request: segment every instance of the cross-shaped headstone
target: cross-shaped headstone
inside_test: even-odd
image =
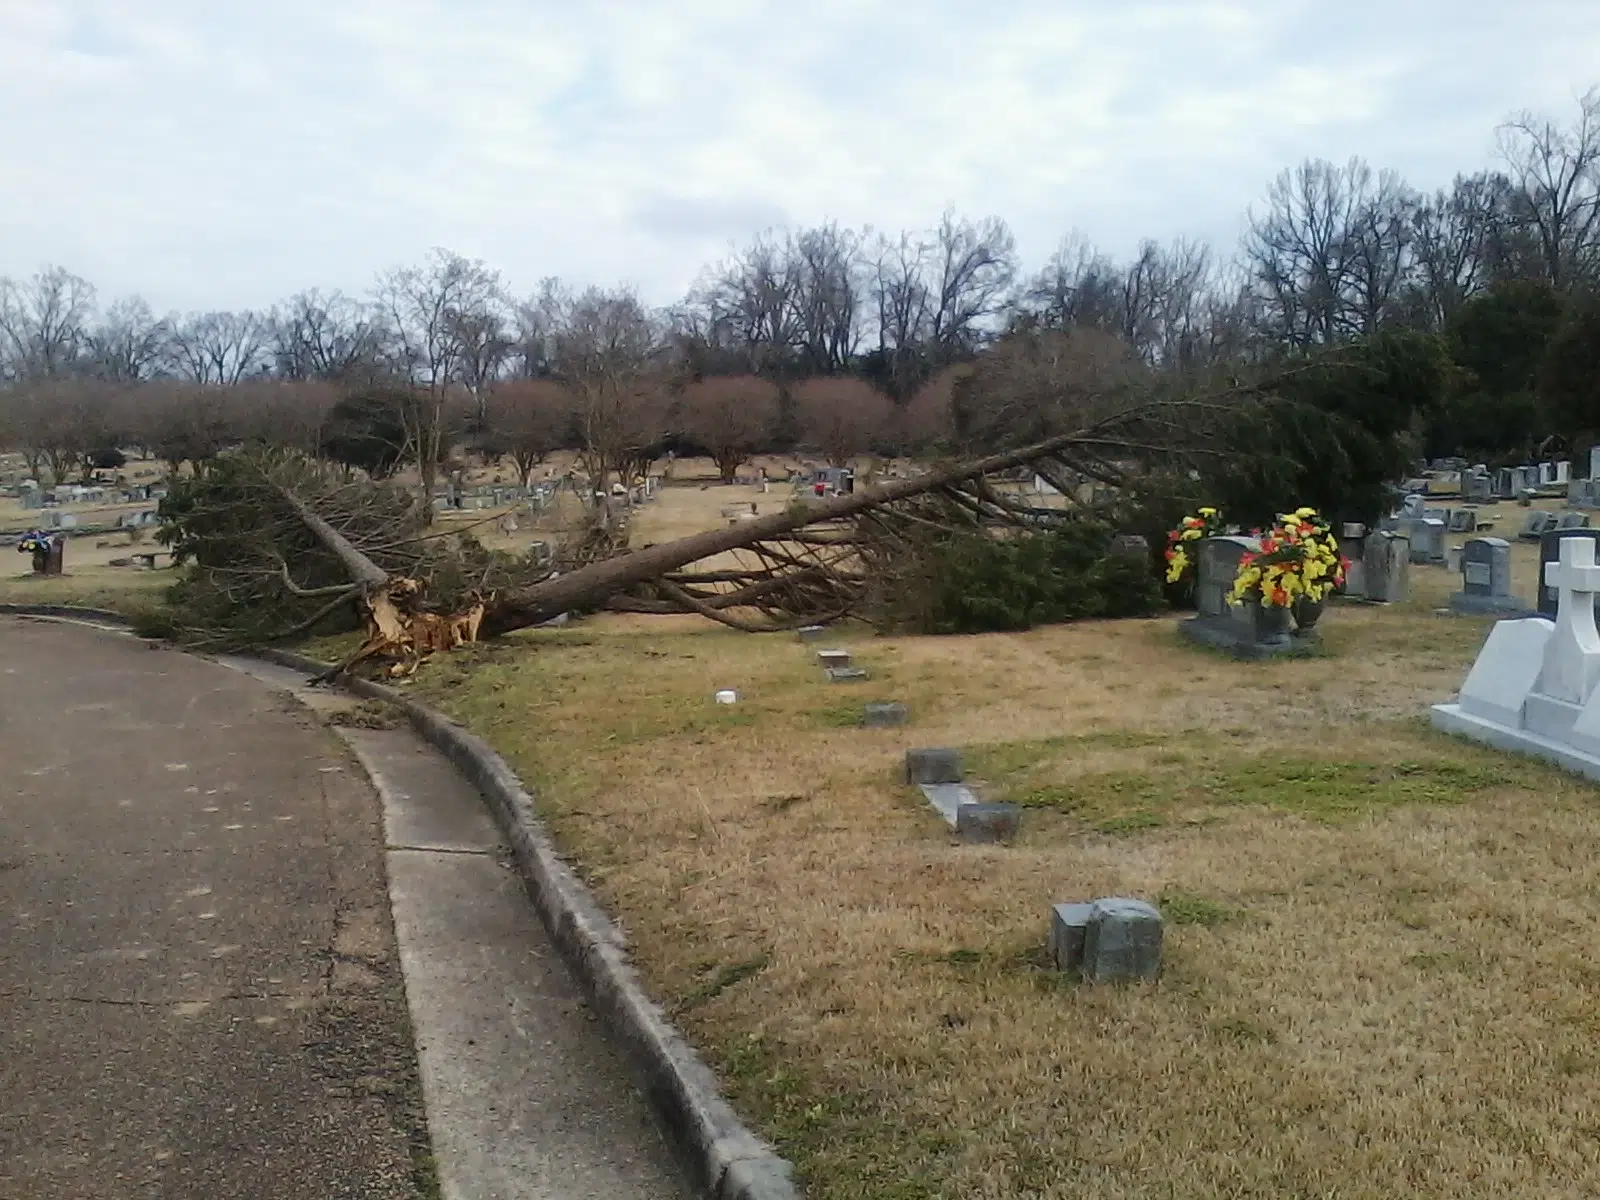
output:
[[[1585,704],[1600,674],[1600,631],[1595,627],[1594,594],[1600,591],[1600,565],[1596,564],[1594,542],[1586,538],[1569,538],[1562,540],[1559,562],[1545,564],[1544,583],[1559,592],[1555,632],[1547,644],[1537,692],[1578,705]]]

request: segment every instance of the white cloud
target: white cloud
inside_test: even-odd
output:
[[[50,260],[93,278],[108,295],[139,289],[158,307],[262,305],[309,284],[361,291],[377,270],[441,244],[492,261],[523,289],[548,273],[591,282],[634,281],[652,301],[673,300],[703,264],[771,223],[827,220],[892,229],[933,223],[944,208],[1010,219],[1027,256],[1039,261],[1071,227],[1122,253],[1143,236],[1235,238],[1244,211],[1278,170],[1308,156],[1364,156],[1429,188],[1489,161],[1495,121],[1517,107],[1569,112],[1573,96],[1600,78],[1600,7],[1587,0],[1311,3],[1307,0],[1016,0],[1006,5],[829,0],[802,6],[758,0],[643,0],[577,5],[545,0],[293,0],[234,7],[197,0],[9,0],[0,10],[0,106],[21,118],[0,127],[8,185],[0,194],[0,273],[25,273]]]

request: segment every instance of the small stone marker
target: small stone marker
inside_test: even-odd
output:
[[[906,705],[900,702],[868,702],[864,705],[861,725],[871,728],[878,728],[905,725],[908,715]]]
[[[824,668],[824,673],[828,680],[835,683],[864,680],[869,676],[865,669],[852,665],[850,651],[841,649],[829,649],[818,652],[818,658]]]
[[[962,781],[963,769],[959,748],[913,748],[906,752],[906,781],[918,786],[928,801],[962,839],[971,842],[989,842],[1008,841],[1015,837],[1020,827],[1020,810],[1014,805],[981,802]]]
[[[1016,838],[1020,825],[1020,810],[1012,804],[979,802],[974,798],[957,806],[954,825],[957,834],[965,841],[979,843],[1008,842]]]
[[[957,748],[934,747],[907,749],[905,759],[906,782],[918,785],[929,784],[959,783],[964,777],[961,751]]]
[[[1159,975],[1163,940],[1162,918],[1158,910],[1144,901],[1113,896],[1084,904],[1059,904],[1052,907],[1050,953],[1058,971],[1080,970],[1085,980],[1091,983],[1156,979]]]
[[[809,642],[819,640],[827,633],[826,627],[819,625],[809,625],[801,627],[797,630],[797,638],[802,642]]]

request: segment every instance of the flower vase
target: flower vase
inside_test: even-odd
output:
[[[1263,603],[1259,597],[1253,601],[1254,613],[1255,639],[1258,644],[1284,644],[1290,634],[1291,616],[1290,608]]]
[[[1294,599],[1292,611],[1295,624],[1294,637],[1311,640],[1319,636],[1315,627],[1323,612],[1325,602],[1302,596]]]

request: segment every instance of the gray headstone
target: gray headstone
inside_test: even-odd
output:
[[[1421,494],[1411,494],[1406,496],[1402,502],[1401,511],[1401,516],[1420,518],[1426,515],[1426,497]]]
[[[1239,536],[1222,536],[1201,539],[1197,548],[1196,602],[1199,613],[1206,617],[1233,619],[1241,610],[1227,602],[1242,556],[1260,549],[1258,539]]]
[[[958,783],[964,778],[961,752],[959,748],[935,747],[907,749],[905,759],[906,781],[912,784],[935,784]]]
[[[1512,595],[1510,543],[1503,539],[1491,537],[1470,538],[1462,549],[1461,571],[1463,582],[1462,590],[1450,597],[1449,606],[1454,612],[1470,614],[1528,615],[1528,606]]]
[[[841,667],[824,667],[824,675],[830,682],[837,683],[862,681],[869,678],[869,673],[863,668],[854,666],[845,666]]]
[[[1493,492],[1492,482],[1487,472],[1474,467],[1474,471],[1462,477],[1462,498],[1469,501],[1485,502],[1491,499]]]
[[[1600,479],[1600,445],[1591,446],[1590,452],[1589,467],[1589,477],[1592,479]]]
[[[1452,511],[1448,528],[1451,533],[1475,532],[1477,527],[1477,512],[1473,509],[1457,509]]]
[[[1501,468],[1494,473],[1494,492],[1496,496],[1507,498],[1513,497],[1516,493],[1517,487],[1516,473],[1510,468]]]
[[[1556,528],[1560,530],[1581,529],[1589,526],[1589,518],[1587,513],[1575,512],[1562,514],[1557,518]]]
[[[1020,828],[1020,809],[1011,803],[966,803],[957,808],[955,829],[959,837],[968,842],[980,843],[1009,842],[1015,838]]]
[[[818,660],[824,667],[835,668],[848,667],[852,665],[852,657],[850,651],[842,649],[827,649],[816,652]]]
[[[1409,595],[1409,565],[1410,561],[1409,540],[1402,534],[1380,531],[1372,534],[1366,539],[1363,557],[1363,577],[1366,597],[1370,600],[1388,603],[1405,601]]]
[[[867,727],[888,727],[905,725],[908,715],[906,705],[900,702],[869,702],[864,705],[862,716],[862,724]]]
[[[818,625],[801,626],[797,631],[798,640],[805,642],[820,640],[827,632],[826,626]]]
[[[1480,537],[1467,540],[1463,548],[1463,591],[1470,595],[1507,597],[1511,592],[1511,570],[1510,545],[1506,540],[1494,537]]]
[[[1538,573],[1537,610],[1540,614],[1554,619],[1557,614],[1559,594],[1557,589],[1550,587],[1544,583],[1547,565],[1559,561],[1561,540],[1574,537],[1588,538],[1596,542],[1600,551],[1600,530],[1583,528],[1567,530],[1549,529],[1540,536],[1540,560]]]
[[[1085,979],[1092,983],[1155,979],[1160,973],[1163,933],[1161,915],[1154,907],[1142,901],[1124,898],[1105,898],[1092,902],[1085,930],[1083,952],[1083,971]]]
[[[1440,519],[1433,516],[1410,521],[1410,557],[1413,564],[1436,565],[1445,561],[1445,523]]]

